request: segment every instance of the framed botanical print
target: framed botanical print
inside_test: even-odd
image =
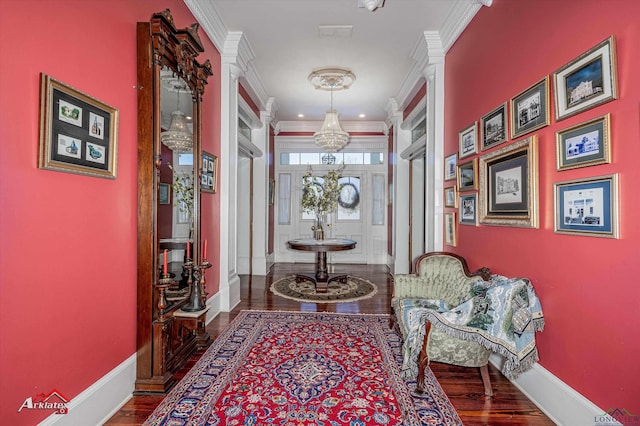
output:
[[[611,162],[610,131],[610,114],[605,115],[571,127],[556,133],[557,170],[564,170],[595,165],[609,163]]]
[[[549,77],[545,76],[544,78],[510,100],[511,134],[512,139],[523,135],[550,124],[549,91]]]
[[[554,232],[561,234],[567,234],[614,238],[618,238],[618,225],[617,174],[554,183],[555,198],[554,203]]]
[[[481,118],[480,124],[481,136],[482,150],[486,150],[490,147],[500,144],[507,141],[507,111],[506,102]]]
[[[463,130],[459,134],[459,158],[463,158],[474,154],[478,152],[478,134],[477,130],[478,124],[479,123],[475,122]]]
[[[611,36],[563,66],[553,74],[555,94],[556,114],[556,120],[560,120],[618,98],[617,80],[617,71],[615,45],[615,38]]]
[[[537,135],[532,135],[525,139],[480,157],[480,213],[479,222],[482,224],[538,228],[538,186]]]

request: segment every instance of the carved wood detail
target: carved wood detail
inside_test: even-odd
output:
[[[208,77],[213,74],[210,62],[199,63],[197,58],[204,50],[198,31],[199,27],[197,23],[183,29],[177,29],[169,9],[153,14],[149,22],[137,23],[138,109],[138,265],[137,292],[137,354],[135,394],[148,393],[166,393],[175,383],[174,374],[197,348],[210,344],[211,339],[204,329],[206,311],[187,317],[176,315],[189,298],[176,301],[164,300],[164,292],[168,286],[163,284],[159,285],[160,277],[157,206],[161,159],[160,70],[166,67],[187,83],[192,94],[194,117],[193,135],[194,170],[200,170],[201,134],[201,103]],[[199,263],[199,185],[195,185],[194,204],[193,259]]]

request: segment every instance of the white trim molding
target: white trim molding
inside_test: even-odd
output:
[[[519,390],[537,406],[556,424],[569,426],[578,425],[594,425],[596,417],[602,416],[605,410],[601,409],[539,364],[537,362],[531,369],[511,381]],[[501,356],[494,354],[490,358],[490,363],[500,370],[504,360]],[[607,425],[621,424],[612,418],[607,420]]]
[[[136,354],[134,353],[119,365],[67,403],[68,410],[67,414],[52,414],[42,421],[39,425],[69,426],[103,424],[115,414],[131,398],[134,387],[136,372]]]
[[[222,54],[230,49],[228,43],[231,32],[228,29],[221,18],[214,1],[208,0],[183,0],[216,48]],[[250,46],[246,38],[241,42],[245,43],[240,52],[239,58],[232,58],[238,60],[243,74],[241,79],[246,80],[247,84],[242,86],[249,92],[251,97],[258,105],[259,109],[267,109],[266,105],[269,99],[265,88],[252,63],[254,55]]]

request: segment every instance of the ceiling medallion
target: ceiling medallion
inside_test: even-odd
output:
[[[337,67],[328,67],[326,68],[316,69],[309,75],[308,79],[316,89],[320,90],[333,91],[345,90],[349,88],[356,78],[354,74],[349,69]]]
[[[329,68],[319,69],[313,71],[308,78],[317,90],[329,90],[331,93],[331,104],[330,109],[326,111],[325,118],[320,130],[314,134],[314,140],[317,146],[330,153],[338,151],[346,146],[349,140],[349,134],[342,130],[338,118],[338,112],[333,109],[333,90],[344,90],[348,89],[355,79],[355,75],[349,69],[334,67]]]

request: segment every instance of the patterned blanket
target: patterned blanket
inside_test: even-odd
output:
[[[509,278],[497,275],[493,275],[490,281],[479,281],[471,290],[471,298],[452,308],[442,301],[421,299],[399,299],[394,302],[394,311],[404,319],[398,323],[404,324],[404,358],[403,371],[417,374],[417,360],[425,332],[425,321],[430,321],[434,327],[453,337],[476,342],[494,352],[504,356],[505,360],[501,370],[506,377],[513,378],[532,367],[539,360],[535,340],[535,331],[543,331],[544,321],[540,302],[529,280],[525,278]]]

